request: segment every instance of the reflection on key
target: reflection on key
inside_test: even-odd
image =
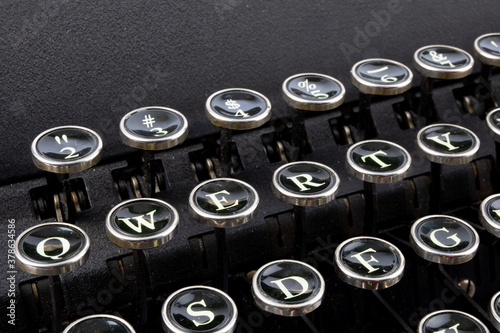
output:
[[[464,263],[471,260],[475,255],[478,249],[480,240],[478,234],[472,226],[463,220],[451,216],[443,215],[431,215],[419,219],[412,225],[410,237],[410,241],[416,253],[421,257],[429,261],[444,264],[451,265]]]
[[[464,312],[453,310],[441,310],[429,314],[420,320],[417,331],[419,333],[446,333],[450,332],[459,333],[489,333],[488,328],[483,323],[473,316]]]
[[[362,236],[349,239],[340,244],[335,251],[336,272],[343,281],[358,288],[374,290],[382,289],[390,287],[400,281],[404,273],[405,261],[404,257],[400,250],[392,244],[384,240],[373,237]]]
[[[165,331],[170,333],[197,332],[213,332],[230,333],[235,331],[238,312],[234,301],[227,294],[215,288],[204,286],[191,286],[179,290],[170,295],[164,303],[161,310],[162,324]]]
[[[128,322],[121,318],[113,315],[101,314],[96,315],[91,315],[77,320],[71,323],[62,333],[91,333],[89,332],[98,333],[135,333],[135,330],[133,328]]]
[[[324,295],[325,287],[323,278],[319,272],[311,266],[302,262],[293,260],[279,260],[267,264],[261,267],[255,274],[252,281],[252,294],[257,305],[264,310],[282,316],[302,316],[314,310],[320,306]]]
[[[60,278],[58,275],[72,271],[83,265],[88,260],[90,244],[89,238],[83,230],[72,224],[56,222],[54,223],[45,223],[34,226],[24,231],[16,240],[14,252],[16,260],[16,264],[23,270],[32,274],[49,277],[51,299],[52,305],[52,326],[53,332],[61,332],[61,313],[63,310],[63,298]]]
[[[401,94],[410,89],[412,84],[413,75],[410,69],[406,66],[396,61],[384,59],[366,59],[355,64],[352,68],[350,72],[351,83],[359,90],[359,108],[357,126],[363,140],[375,137],[377,134],[370,111],[370,103],[372,95],[380,95],[389,96]]]
[[[325,291],[325,283],[321,274],[313,267],[300,261],[290,260],[279,260],[263,265],[254,275],[252,281],[252,294],[257,306],[263,310],[277,315],[289,317],[301,316],[312,332],[316,333],[319,332],[306,315],[316,309],[321,305]]]

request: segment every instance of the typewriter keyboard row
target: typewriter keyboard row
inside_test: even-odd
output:
[[[16,287],[27,319],[26,331],[51,332],[325,332],[428,332],[441,333],[490,332],[500,328],[500,198],[499,191],[500,113],[496,99],[496,67],[500,67],[500,33],[480,36],[474,43],[474,57],[459,48],[443,45],[424,46],[415,52],[413,67],[421,77],[421,87],[412,89],[413,71],[401,62],[385,59],[369,59],[353,64],[350,83],[359,91],[359,102],[344,104],[345,86],[335,78],[317,73],[296,74],[283,81],[282,96],[293,116],[289,119],[273,119],[271,101],[259,92],[241,88],[218,91],[206,100],[205,115],[221,131],[197,144],[189,141],[187,117],[172,108],[156,106],[135,109],[124,116],[119,125],[121,141],[136,152],[125,160],[99,165],[105,146],[96,131],[75,125],[51,128],[34,138],[31,148],[34,165],[46,173],[46,180],[29,180],[33,217],[24,222],[13,246],[20,281]],[[18,184],[12,205],[27,206],[25,184]],[[481,74],[472,75],[475,58],[481,62]]]

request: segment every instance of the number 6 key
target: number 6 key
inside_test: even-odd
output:
[[[397,95],[402,93],[411,88],[413,76],[412,72],[407,66],[395,61],[384,59],[366,59],[355,64],[352,68],[350,74],[351,82],[359,91],[359,108],[357,126],[362,140],[372,138],[376,136],[376,131],[370,111],[370,103],[372,95]]]

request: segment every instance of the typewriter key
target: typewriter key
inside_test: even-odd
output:
[[[319,163],[306,161],[294,162],[288,163],[282,166],[275,171],[273,177],[272,189],[275,195],[281,200],[287,203],[298,206],[317,206],[325,204],[334,199],[340,183],[340,179],[334,170],[325,165]]]
[[[498,108],[493,110],[489,111],[486,117],[486,123],[487,129],[492,138],[494,139],[497,144],[496,145],[497,156],[500,156],[499,152],[500,150],[498,146],[499,146],[500,140],[500,108]]]
[[[302,316],[314,310],[320,306],[325,292],[325,283],[323,278],[319,272],[311,266],[302,262],[293,260],[278,260],[262,266],[253,276],[252,287],[252,294],[257,305],[262,309],[271,313],[283,316]]]
[[[409,173],[411,162],[411,156],[404,148],[392,142],[380,140],[367,140],[355,144],[350,147],[347,153],[346,162],[346,167],[350,174],[359,179],[365,182],[374,183],[389,183],[401,180]]]
[[[259,127],[268,121],[271,116],[271,103],[265,96],[255,91],[237,88],[220,90],[213,94],[206,100],[205,113],[209,120],[216,126],[221,128],[220,149],[220,162],[223,170],[221,176],[226,177],[230,174],[231,164],[231,144],[232,130],[242,130],[253,129]]]
[[[95,165],[100,161],[102,148],[102,141],[98,134],[91,130],[83,127],[73,126],[62,126],[50,129],[38,135],[33,142],[31,147],[31,151],[34,164],[40,169],[45,171],[62,174],[75,173],[85,170]]]
[[[500,331],[500,292],[498,292],[492,297],[489,308],[489,312],[490,318],[492,322],[496,329]]]
[[[459,333],[489,333],[488,328],[476,318],[471,315],[464,312],[453,310],[443,310],[439,311],[433,312],[422,318],[418,325],[417,332],[422,333],[452,332]]]
[[[340,244],[335,251],[336,272],[343,281],[358,288],[374,290],[382,289],[390,287],[399,282],[402,277],[404,272],[405,262],[404,256],[398,248],[386,241],[378,238],[362,236],[349,239]]]
[[[121,119],[120,126],[120,135],[123,143],[130,147],[143,150],[144,170],[144,192],[146,197],[153,197],[156,191],[156,176],[152,166],[152,162],[154,158],[154,151],[169,149],[184,142],[188,135],[188,123],[186,118],[179,112],[170,108],[155,106],[136,109],[128,113]]]
[[[474,56],[476,56],[482,64],[498,67],[500,66],[500,33],[491,33],[480,36],[476,39],[474,43]]]
[[[259,202],[259,198],[255,189],[248,184],[240,180],[225,178],[218,178],[203,182],[194,188],[191,193],[189,199],[190,209],[194,217],[202,224],[216,228],[228,228],[237,226],[245,223],[252,219],[255,214]]]
[[[485,229],[496,237],[500,238],[500,194],[495,194],[490,196],[483,200],[480,206],[479,215],[480,220]]]
[[[412,225],[410,237],[410,241],[416,253],[421,257],[429,261],[438,263],[451,265],[464,263],[472,259],[475,255],[479,246],[479,236],[472,226],[460,219],[451,216],[441,215],[430,215],[419,219]]]
[[[49,277],[50,289],[53,314],[52,312],[53,332],[61,332],[61,317],[63,297],[59,275],[76,269],[85,263],[89,255],[89,251],[90,243],[89,238],[85,232],[77,226],[66,223],[54,222],[56,223],[45,223],[33,226],[20,234],[16,241],[14,251],[16,263],[21,269],[32,274]]]
[[[296,235],[302,239],[299,249],[301,259],[305,257],[306,245],[307,224],[304,207],[323,205],[333,200],[340,184],[340,180],[335,171],[325,165],[315,162],[303,161],[301,162],[293,162],[286,164],[279,168],[274,172],[272,186],[273,193],[281,200],[287,203],[294,205],[294,219],[296,226]]]
[[[363,133],[363,137],[367,139],[376,135],[376,131],[373,124],[373,120],[370,113],[370,105],[371,95],[396,95],[401,94],[410,89],[412,84],[413,75],[411,71],[407,66],[395,61],[384,59],[366,59],[355,64],[350,71],[350,76],[351,82],[359,91],[359,103],[358,130]]]
[[[190,194],[189,203],[190,212],[199,223],[213,227],[216,239],[217,245],[218,264],[220,273],[221,287],[224,291],[227,291],[228,259],[226,245],[226,237],[225,228],[235,227],[240,225],[246,223],[254,217],[259,203],[259,198],[257,193],[253,187],[242,181],[234,179],[224,178],[218,178],[203,182],[194,188]]]
[[[101,314],[96,315],[92,315],[85,317],[79,319],[71,323],[62,333],[90,333],[88,332],[97,333],[135,333],[135,331],[131,325],[128,322],[121,318],[113,315]]]
[[[146,198],[142,199],[140,198],[125,201],[114,207],[110,212],[106,220],[106,231],[108,236],[115,245],[125,248],[140,250],[148,249],[160,246],[173,238],[177,232],[179,217],[176,209],[167,203],[158,199]]]
[[[177,231],[179,217],[176,209],[167,203],[160,200],[149,198],[145,199],[133,199],[125,201],[114,207],[107,216],[106,223],[106,231],[108,236],[115,245],[133,250],[134,260],[134,264],[136,268],[137,308],[139,323],[139,327],[145,326],[147,321],[147,284],[148,268],[145,256],[142,250],[157,247],[162,245],[173,238]]]
[[[375,197],[378,184],[384,184],[396,182],[406,177],[410,170],[411,162],[411,156],[404,148],[392,142],[380,140],[365,140],[357,143],[351,146],[347,152],[345,165],[350,174],[364,182],[365,205],[366,209],[365,218],[365,234],[374,234],[378,228],[376,224],[378,213],[375,204]]]
[[[432,105],[432,91],[433,79],[457,79],[464,78],[472,72],[474,63],[472,56],[466,52],[458,48],[442,45],[433,45],[420,48],[414,53],[413,64],[416,69],[422,76],[422,81],[420,91],[421,95],[418,111],[419,116],[425,117],[427,124],[438,118],[433,111]]]
[[[291,159],[293,161],[301,158],[303,145],[305,140],[304,115],[304,111],[326,111],[331,110],[339,106],[343,103],[345,96],[345,89],[341,82],[332,77],[321,74],[311,73],[304,73],[291,76],[284,81],[282,87],[282,96],[285,101],[294,110],[293,117],[292,134],[291,145],[298,148],[297,153],[293,153]]]
[[[495,156],[500,159],[500,108],[496,108],[488,112],[485,120],[486,128],[490,135],[495,141]],[[496,172],[499,172],[500,168],[500,163],[496,163]]]
[[[433,197],[431,197],[431,212],[440,213],[441,197],[441,164],[450,165],[457,165],[469,163],[476,157],[480,144],[479,138],[471,131],[461,126],[450,124],[434,124],[422,128],[417,134],[416,145],[423,156],[431,161],[431,174],[432,178],[431,191]]]
[[[479,36],[474,43],[474,55],[481,63],[481,69],[479,83],[478,87],[475,90],[476,97],[480,104],[480,110],[481,114],[485,111],[489,111],[485,107],[486,103],[489,100],[493,102],[488,105],[490,107],[499,106],[491,89],[491,75],[494,67],[500,67],[500,33],[492,33]]]
[[[103,144],[101,139],[98,134],[91,130],[83,127],[73,126],[62,126],[47,130],[37,136],[34,140],[31,147],[31,151],[33,162],[39,169],[56,174],[59,185],[62,189],[64,196],[59,198],[60,205],[55,205],[66,207],[66,209],[60,209],[56,211],[58,220],[73,223],[75,218],[76,208],[79,204],[75,202],[76,194],[73,192],[69,178],[69,173],[76,173],[87,169],[95,165],[100,161]],[[65,214],[62,212],[66,210]]]
[[[162,318],[162,324],[165,332],[173,333],[194,332],[211,332],[230,333],[235,331],[238,314],[236,306],[233,300],[225,293],[215,288],[204,286],[191,286],[177,291],[170,295],[163,304],[161,312]]]

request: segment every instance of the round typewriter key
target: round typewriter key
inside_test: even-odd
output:
[[[73,126],[62,126],[47,130],[36,137],[32,144],[31,149],[32,157],[35,165],[42,170],[55,173],[74,173],[82,171],[91,167],[98,163],[101,157],[102,145],[102,141],[98,134],[91,130],[83,127]]]
[[[291,143],[293,148],[289,149],[288,154],[288,161],[295,161],[301,159],[303,148],[307,140],[304,124],[304,111],[324,111],[331,110],[339,106],[343,103],[345,96],[345,89],[341,82],[332,77],[321,74],[311,73],[304,73],[291,76],[284,81],[282,87],[282,97],[289,106],[293,108],[293,115]]]
[[[305,207],[323,205],[333,200],[340,184],[340,180],[335,171],[325,165],[319,163],[306,161],[300,162],[292,162],[284,165],[275,171],[273,177],[272,189],[274,194],[281,200],[287,203],[294,205],[294,210],[293,214],[295,222],[296,232],[299,240],[297,244],[301,259],[305,257],[306,246],[308,230],[308,222],[305,216]]]
[[[229,176],[232,166],[232,150],[231,146],[232,130],[242,130],[253,129],[259,127],[268,121],[271,116],[271,103],[264,95],[252,90],[237,88],[227,89],[216,92],[207,99],[205,109],[205,113],[209,120],[216,126],[221,128],[219,160],[220,159],[221,168],[220,172],[216,172],[220,178]]]
[[[448,265],[459,264],[469,261],[475,256],[479,246],[479,237],[476,231],[466,222],[460,219],[450,216],[442,215],[429,215],[418,220],[412,225],[410,237],[410,241],[416,253],[423,258],[429,261]]]
[[[418,326],[417,333],[424,333],[451,332],[460,333],[489,333],[488,328],[476,318],[471,315],[464,312],[453,310],[443,310],[439,311],[433,312],[421,319]]]
[[[325,204],[333,200],[338,189],[340,181],[334,170],[325,165],[315,162],[304,161],[288,163],[284,165],[275,171],[273,177],[273,185],[272,189],[276,196],[281,200],[288,203],[299,206],[315,206]]]
[[[462,78],[472,73],[474,61],[470,54],[458,48],[444,45],[433,45],[420,48],[415,52],[413,62],[414,66],[421,75],[425,77],[441,79],[457,79]]]
[[[188,123],[186,118],[179,112],[173,109],[159,106],[153,106],[136,109],[128,113],[121,119],[120,126],[120,136],[124,144],[130,147],[143,150],[143,156],[144,168],[142,172],[144,177],[139,179],[135,176],[131,176],[130,183],[132,187],[137,184],[134,193],[138,196],[152,197],[156,192],[157,177],[153,165],[154,155],[154,151],[169,149],[184,142],[188,135]],[[142,191],[138,186],[142,184]],[[132,177],[137,180],[132,181]]]
[[[190,210],[195,219],[202,224],[213,227],[217,244],[218,268],[220,272],[219,277],[221,280],[221,288],[226,292],[228,285],[228,269],[229,265],[226,244],[226,237],[225,228],[235,227],[245,223],[252,219],[256,212],[259,202],[259,198],[255,189],[248,184],[239,180],[227,178],[218,178],[203,182],[192,190],[189,200]]]
[[[498,292],[492,297],[489,308],[490,319],[497,330],[500,330],[500,292]]]
[[[346,161],[346,166],[350,174],[361,180],[372,183],[388,183],[397,181],[402,179],[408,174],[411,163],[411,156],[404,148],[392,142],[380,140],[367,140],[355,144],[348,149]]]
[[[500,238],[500,194],[495,194],[488,197],[481,202],[479,213],[480,221],[487,231],[499,238]]]
[[[480,142],[478,137],[471,131],[461,126],[449,124],[435,124],[422,128],[417,135],[417,146],[425,157],[432,162],[441,164],[456,165],[469,163],[475,158],[479,148]]]
[[[384,59],[368,59],[356,63],[352,68],[350,74],[352,84],[362,93],[366,94],[381,95],[396,95],[404,92],[411,88],[413,75],[411,71],[407,66],[395,61]]]
[[[16,263],[22,269],[32,274],[46,276],[50,276],[57,275],[71,271],[81,266],[88,258],[90,245],[89,238],[83,230],[74,225],[66,223],[44,223],[32,227],[22,233],[16,241],[15,250]]]
[[[461,49],[444,45],[433,45],[423,47],[417,50],[414,55],[413,64],[422,77],[420,92],[420,101],[417,114],[425,118],[425,124],[428,124],[439,118],[432,107],[432,88],[434,79],[458,79],[463,78],[471,73],[473,69],[474,61],[471,55]]]
[[[238,312],[235,303],[227,294],[215,288],[204,286],[193,286],[177,290],[167,298],[162,307],[162,324],[165,331],[171,333],[196,332],[212,332],[229,333],[235,331]]]
[[[496,66],[500,66],[500,33],[491,33],[480,36],[476,39],[474,43],[474,55],[478,58],[480,62],[487,65]]]
[[[113,315],[101,314],[96,315],[91,315],[77,320],[71,323],[62,333],[86,333],[90,332],[95,333],[135,333],[135,331],[131,325],[128,322],[121,318]]]
[[[257,305],[264,310],[282,316],[302,316],[314,310],[320,306],[325,292],[325,283],[323,278],[317,270],[309,265],[299,261],[291,260],[279,260],[267,264],[261,267],[256,273],[253,278],[252,285],[252,294]]]
[[[457,165],[469,163],[475,158],[480,146],[480,142],[477,136],[469,130],[461,126],[450,124],[435,124],[424,127],[417,133],[416,146],[424,157],[431,161],[431,174],[432,178],[431,185],[431,207],[430,211],[433,213],[441,213],[441,197],[442,193],[441,178],[441,164],[452,165]]]
[[[80,204],[76,191],[73,190],[69,178],[69,173],[76,173],[87,169],[95,165],[100,161],[103,144],[101,139],[98,134],[91,130],[83,127],[73,126],[63,126],[50,129],[37,136],[33,142],[31,148],[32,158],[34,163],[39,169],[57,174],[57,179],[62,189],[62,195],[57,191],[51,189],[52,193],[48,193],[48,197],[54,197],[54,204],[56,217],[58,221],[74,222],[76,212],[79,210]]]
[[[481,68],[479,81],[474,91],[474,96],[468,97],[470,101],[466,100],[464,104],[470,113],[476,113],[483,117],[487,111],[498,106],[494,93],[491,86],[491,77],[494,67],[500,67],[500,33],[491,33],[480,36],[474,41],[474,56],[476,56],[481,63]],[[476,103],[471,103],[473,101]]]
[[[291,107],[302,110],[315,111],[324,111],[331,110],[339,106],[343,103],[345,96],[345,89],[341,82],[332,77],[326,75],[313,73],[305,73],[291,76],[284,81],[282,87],[282,94],[283,98],[287,103]]]
[[[404,65],[395,61],[384,59],[366,59],[355,64],[350,71],[350,76],[351,82],[359,91],[359,113],[355,114],[358,132],[362,138],[367,139],[374,137],[377,133],[370,111],[371,95],[396,95],[404,92],[411,88],[413,75],[410,69]]]
[[[189,203],[192,214],[200,223],[217,228],[223,228],[232,227],[246,223],[254,216],[259,202],[259,198],[255,189],[248,184],[240,180],[225,178],[218,178],[203,182],[193,189],[190,195]]]
[[[181,143],[187,138],[188,132],[188,123],[186,118],[179,112],[170,108],[155,106],[150,107],[145,107],[134,110],[125,115],[121,120],[120,125],[120,133],[123,143],[130,147],[146,150],[161,150],[168,149]]]
[[[398,248],[386,241],[378,238],[362,236],[349,239],[340,244],[335,251],[336,270],[339,277],[345,282],[351,285],[364,289],[376,290],[390,287],[397,283],[402,277],[404,272],[405,262],[404,256]]]
[[[214,125],[222,128],[239,130],[252,129],[256,128],[267,122],[271,116],[271,105],[269,100],[263,95],[255,91],[244,89],[236,88],[234,89],[227,89],[219,91],[211,95],[207,100],[205,110],[207,116]]]
[[[486,117],[486,123],[487,129],[488,131],[495,141],[495,142],[500,143],[500,108],[499,108],[489,111]]]
[[[175,208],[163,201],[150,198],[144,199],[132,199],[121,203],[113,208],[108,215],[106,219],[106,232],[111,241],[116,245],[125,248],[133,249],[134,265],[136,273],[137,296],[136,312],[137,310],[139,320],[138,327],[144,327],[147,322],[147,282],[148,268],[143,250],[161,246],[173,238],[176,233],[179,220],[178,214]]]
[[[106,219],[106,230],[109,237],[115,245],[126,248],[133,249],[148,249],[162,245],[173,238],[176,233],[179,220],[178,214],[175,208],[163,201],[155,199],[132,199],[121,203],[113,208]]]
[[[33,226],[20,234],[15,243],[14,252],[16,263],[21,269],[32,274],[49,277],[50,292],[52,305],[52,332],[61,332],[61,319],[60,315],[63,308],[63,298],[59,274],[65,273],[74,270],[84,264],[89,255],[90,242],[89,238],[85,232],[77,226],[66,223],[54,222],[56,223],[45,223]]]

